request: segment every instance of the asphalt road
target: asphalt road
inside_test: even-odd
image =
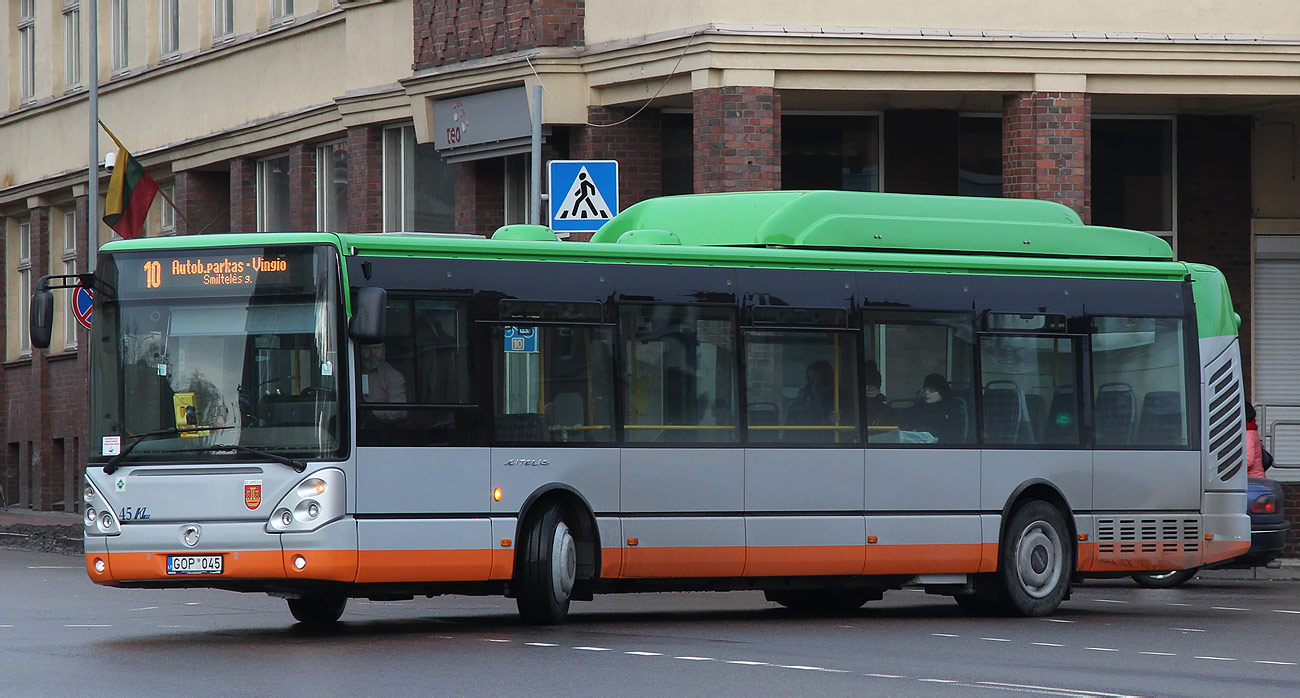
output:
[[[206,590],[116,590],[89,584],[79,557],[0,549],[0,693],[7,695],[501,695],[522,693],[580,695],[993,695],[1015,693],[1059,695],[1295,695],[1300,685],[1300,582],[1203,580],[1176,590],[1142,590],[1126,580],[1081,586],[1055,616],[1038,619],[968,618],[948,599],[913,590],[894,591],[849,617],[801,618],[776,607],[754,593],[651,594],[601,597],[575,606],[569,625],[547,628],[519,626],[511,599],[448,597],[400,602],[352,601],[336,631],[313,635],[294,624],[282,599]]]

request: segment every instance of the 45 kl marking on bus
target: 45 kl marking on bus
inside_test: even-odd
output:
[[[150,515],[147,511],[147,507],[139,507],[133,508],[128,506],[122,508],[119,512],[119,521],[146,520],[150,519]]]

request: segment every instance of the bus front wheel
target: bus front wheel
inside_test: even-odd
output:
[[[291,598],[286,601],[294,618],[305,625],[316,626],[331,624],[339,620],[345,608],[347,599],[340,597],[330,597],[309,596],[298,598]]]
[[[1026,616],[1041,616],[1054,612],[1068,594],[1070,580],[1073,570],[1073,556],[1066,521],[1058,508],[1040,500],[1033,500],[1019,507],[1011,517],[1001,546],[999,570],[1005,599],[1012,612]]]
[[[574,539],[559,507],[553,504],[538,516],[532,518],[526,533],[523,561],[516,578],[519,586],[515,597],[521,618],[527,623],[543,625],[561,624],[566,620],[576,579],[577,550]]]

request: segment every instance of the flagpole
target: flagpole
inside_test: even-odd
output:
[[[95,273],[99,230],[98,197],[98,169],[99,165],[98,110],[99,67],[98,54],[98,23],[97,0],[88,0],[89,46],[89,162],[87,195],[88,227],[88,257],[87,268],[90,273]]]
[[[200,231],[188,219],[167,194],[165,190],[160,186],[158,192],[168,204],[172,207],[175,212],[185,223],[190,230],[196,234]],[[112,139],[119,149],[129,151],[108,127],[101,121],[97,122]],[[125,162],[121,164],[125,167]]]

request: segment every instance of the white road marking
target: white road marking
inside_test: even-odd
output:
[[[11,628],[15,626],[12,624],[0,624],[0,628]]]
[[[1064,645],[1057,643],[1038,642],[1034,642],[1030,643],[1037,646],[1054,647],[1064,647]]]
[[[557,647],[558,645],[554,643],[530,642],[524,644],[528,646],[543,647]]]
[[[1232,607],[1223,607],[1215,606],[1211,608],[1214,610],[1237,611],[1247,611],[1250,610],[1246,608]]]
[[[109,624],[65,624],[64,627],[73,628],[100,628],[113,627]]]
[[[137,608],[129,609],[132,611],[136,611],[155,610],[159,608],[160,607],[140,607],[142,608]]]
[[[484,641],[498,643],[508,643],[512,641],[508,639],[484,639]]]
[[[1294,666],[1297,664],[1294,662],[1288,662],[1265,660],[1255,660],[1254,664],[1255,663],[1274,665]]]
[[[985,637],[981,637],[982,640],[998,642],[1011,642],[1010,639],[1003,638]]]
[[[927,678],[921,678],[917,681],[945,684],[955,684],[960,682],[954,680],[941,679]]]
[[[1178,656],[1174,653],[1163,652],[1147,651],[1142,651],[1139,653],[1143,655],[1158,656]]]
[[[707,657],[691,656],[675,656],[674,659],[690,661],[717,661],[713,658]]]
[[[976,682],[976,685],[1013,689],[1021,689],[1031,692],[1042,692],[1056,695],[1077,696],[1100,696],[1106,698],[1130,698],[1124,694],[1114,694],[1087,690],[1017,684],[994,682],[982,682]]]
[[[1093,651],[1110,652],[1116,652],[1120,650],[1113,648],[1090,647],[1086,647],[1085,650]]]
[[[636,651],[628,651],[624,653],[626,654],[636,656],[663,656],[663,654],[658,652]]]
[[[158,628],[177,629],[187,627],[181,625],[159,625]]]
[[[848,673],[842,670],[836,670],[813,666],[797,665],[776,665],[780,668],[800,670],[811,671],[818,671],[836,673]]]
[[[84,566],[66,566],[44,565],[37,565],[35,566],[28,566],[28,569],[84,569]]]
[[[1165,604],[1171,606],[1185,607],[1189,607],[1192,605],[1189,603],[1177,603],[1172,602]]]
[[[1073,623],[1077,621],[1062,619],[1049,618],[1045,619],[1047,622],[1062,623]]]
[[[1093,601],[1100,603],[1128,604],[1130,602],[1124,600],[1104,599],[1093,599]]]
[[[184,606],[185,605],[190,606],[196,606],[200,604],[197,602],[185,602]]]
[[[1184,628],[1180,628],[1174,627],[1176,628],[1170,628],[1175,631],[1188,632],[1206,632],[1202,629]]]
[[[865,676],[878,678],[899,679],[906,678],[905,676],[899,675],[886,674],[876,673],[866,673]]]
[[[578,646],[573,648],[574,650],[585,651],[593,651],[598,652],[611,651],[610,648],[595,647],[585,646]]]
[[[1300,614],[1300,610],[1273,609],[1273,612],[1292,614]]]
[[[1196,659],[1208,660],[1217,661],[1236,661],[1236,658],[1229,658],[1209,656],[1197,656]]]
[[[932,637],[933,636],[941,637],[956,638],[960,636],[955,634],[941,633],[932,633]]]
[[[764,662],[753,661],[743,660],[729,660],[725,663],[731,664],[749,666],[768,666],[771,664]]]

